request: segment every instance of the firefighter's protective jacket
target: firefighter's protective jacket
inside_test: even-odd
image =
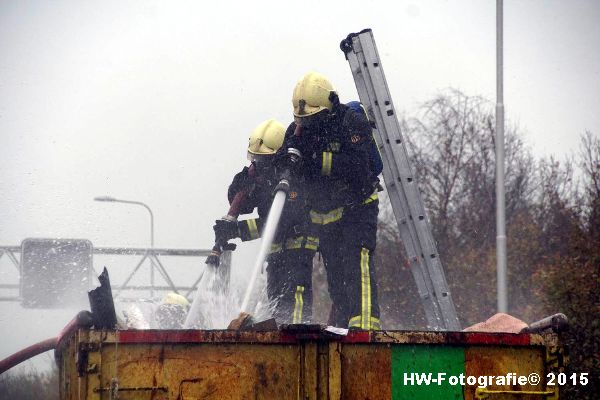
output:
[[[279,324],[300,323],[307,323],[311,321],[312,311],[312,260],[319,244],[318,238],[313,234],[305,192],[301,190],[303,179],[290,179],[290,187],[274,240],[271,246],[267,270],[267,294],[272,307],[273,315]],[[241,209],[241,213],[251,213],[256,207],[259,218],[251,218],[238,222],[238,230],[243,241],[255,239],[261,235],[273,200],[273,191],[279,181],[275,167],[272,163],[269,168],[263,169],[262,173],[254,174],[247,167],[236,175],[228,192],[229,201],[232,202],[238,192],[243,189],[248,192]]]
[[[361,203],[371,196],[378,181],[377,175],[373,172],[375,168],[371,165],[370,154],[373,140],[370,123],[364,114],[355,112],[345,105],[341,104],[336,108],[335,113],[328,116],[324,123],[317,127],[301,128],[299,135],[295,134],[296,130],[296,123],[292,123],[287,129],[284,144],[278,152],[278,157],[283,157],[288,148],[295,147],[302,152],[302,167],[301,175],[307,178],[309,201],[313,210],[325,212],[342,207]]]
[[[356,112],[345,105],[338,105],[332,113],[299,128],[293,123],[287,129],[284,144],[277,154],[284,159],[290,148],[295,148],[303,154],[300,175],[307,178],[311,222],[318,226],[319,248],[324,260],[332,306],[328,324],[336,326],[364,329],[381,329],[376,282],[373,266],[373,256],[376,246],[376,239],[378,208],[376,167],[372,164],[371,151],[373,147],[371,126],[365,114]]]
[[[254,240],[261,236],[263,227],[268,215],[273,198],[273,192],[278,182],[274,166],[256,174],[250,174],[249,167],[244,167],[234,178],[228,190],[228,199],[231,204],[237,192],[243,189],[248,189],[248,194],[242,205],[241,214],[251,214],[256,207],[258,214],[258,218],[250,218],[237,222],[242,241]],[[285,238],[295,237],[306,231],[309,222],[308,215],[308,205],[305,192],[303,189],[302,180],[294,179],[290,182],[291,186],[286,201],[276,236],[275,242],[281,241]]]

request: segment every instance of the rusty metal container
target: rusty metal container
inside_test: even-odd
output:
[[[470,399],[558,399],[558,387],[547,385],[547,373],[560,371],[563,364],[563,352],[556,335],[468,333],[458,332],[352,331],[346,336],[337,336],[321,330],[289,330],[257,332],[181,330],[177,331],[142,330],[106,331],[77,327],[64,336],[56,351],[56,357],[60,372],[60,398],[64,400],[136,399],[173,400],[212,399]],[[510,373],[521,375],[538,374],[541,379],[539,385],[494,382],[483,388],[471,385],[451,385],[448,381],[449,376],[506,376]],[[411,372],[422,378],[445,375],[445,382],[418,385]]]

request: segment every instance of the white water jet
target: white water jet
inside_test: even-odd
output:
[[[204,273],[197,290],[191,307],[187,315],[184,325],[184,329],[222,329],[226,328],[230,321],[237,316],[238,304],[238,298],[232,294],[228,288],[228,284],[219,273],[218,267],[210,265],[206,265]]]
[[[275,195],[268,217],[261,236],[261,245],[258,257],[252,271],[251,277],[241,306],[241,311],[255,316],[256,302],[256,295],[253,302],[252,300],[257,278],[259,273],[262,269],[274,238],[285,203],[287,196],[285,191],[279,189]]]

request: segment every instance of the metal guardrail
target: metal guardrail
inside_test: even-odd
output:
[[[114,247],[93,247],[93,255],[141,256],[141,257],[123,282],[113,282],[113,297],[117,298],[125,291],[149,291],[152,298],[155,291],[172,291],[180,293],[189,298],[191,293],[196,290],[201,279],[204,269],[204,258],[210,254],[211,250],[199,249],[140,248]],[[199,270],[197,278],[191,286],[176,285],[169,274],[167,268],[160,258],[169,257],[198,257]],[[5,256],[9,259],[11,264],[15,267],[18,275],[19,283],[10,283],[2,282],[5,274],[0,273],[0,301],[21,301],[20,291],[21,287],[21,246],[0,246],[0,260]],[[136,285],[129,284],[134,276],[139,273],[146,260],[150,262],[150,268],[159,272],[166,284],[157,285],[152,272],[150,284]],[[228,280],[231,261],[231,252],[225,252],[222,257],[221,274]],[[0,272],[2,272],[3,265],[0,263]],[[11,296],[16,291],[20,294]]]

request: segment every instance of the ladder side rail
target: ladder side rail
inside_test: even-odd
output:
[[[383,143],[389,141],[384,131],[376,129],[374,137],[381,155],[384,160],[384,168],[382,173],[389,197],[398,226],[399,232],[406,249],[407,255],[411,266],[419,265],[417,253],[420,253],[415,246],[416,238],[416,232],[411,232],[410,227],[407,223],[408,217],[405,212],[408,210],[408,204],[401,193],[398,193],[399,188],[397,182],[400,182],[399,170],[392,155],[388,154],[390,150]],[[360,67],[364,61],[364,57],[359,57],[361,54],[359,42],[352,53],[347,54],[348,60],[350,64],[361,102],[368,111],[370,119],[375,120],[380,119],[374,116],[375,111],[372,105],[376,99],[375,95],[368,90],[365,81],[364,74]],[[425,280],[420,272],[420,282],[425,285]],[[424,294],[429,292],[424,289]],[[394,164],[393,168],[390,166]]]
[[[412,172],[412,168],[406,147],[403,141],[399,124],[371,30],[360,34],[355,39],[359,41],[365,60],[365,68],[368,72],[373,84],[373,89],[379,104],[379,113],[388,136],[388,143],[394,156],[395,161],[400,167],[399,172],[406,175],[400,182],[408,202],[409,212],[409,223],[414,225],[419,239],[419,243],[422,249],[422,256],[429,271],[430,278],[433,284],[434,293],[441,309],[446,328],[454,330],[459,330],[460,326],[438,253],[419,190]],[[383,114],[382,106],[385,106],[385,114]]]
[[[396,218],[400,236],[404,244],[411,269],[425,312],[429,327],[436,330],[443,329],[441,311],[433,296],[433,286],[426,267],[419,256],[422,253],[418,244],[418,237],[412,225],[407,222],[409,218],[406,213],[409,209],[407,200],[404,196],[398,183],[402,180],[399,175],[399,169],[389,147],[383,143],[389,142],[385,130],[375,129],[375,137],[384,162],[383,176],[385,181],[393,211]],[[381,121],[381,117],[374,114],[380,110],[372,106],[376,100],[375,94],[364,81],[369,78],[361,68],[365,61],[358,43],[352,52],[347,55],[361,101],[368,111],[371,118]]]
[[[427,225],[422,225],[426,220],[424,207],[416,182],[406,147],[404,146],[399,125],[389,93],[387,90],[387,84],[373,43],[367,43],[367,46],[362,46],[365,57],[369,57],[366,63],[369,74],[373,82],[373,88],[379,92],[378,100],[384,102],[386,111],[385,117],[380,109],[379,115],[388,136],[386,139],[390,146],[393,158],[400,171],[400,178],[399,183],[408,202],[409,212],[409,220],[413,222],[416,230],[419,235],[419,242],[423,249],[422,256],[426,259],[426,255],[432,258],[437,258],[437,253],[434,243],[433,238]],[[373,71],[371,71],[373,64],[377,65]],[[371,60],[376,60],[375,63]]]
[[[391,141],[397,139],[389,137],[390,128],[384,125],[385,120],[381,114],[381,110],[378,106],[378,99],[377,94],[374,90],[374,84],[372,81],[372,76],[368,70],[361,70],[359,79],[369,80],[370,86],[361,81],[362,86],[367,88],[364,103],[375,119],[377,128],[376,130],[382,144],[382,156],[389,167],[389,179],[386,178],[384,169],[384,178],[389,192],[395,194],[390,200],[397,199],[401,205],[394,210],[398,221],[407,226],[413,236],[414,252],[411,256],[419,256],[422,252],[419,247],[420,242],[415,234],[414,227],[410,222],[412,217],[410,203],[402,184],[407,179],[412,180],[412,173],[409,165],[405,159],[398,158],[391,147]],[[359,66],[364,65],[366,61],[362,52],[358,49],[357,54]],[[354,48],[360,48],[360,45]]]
[[[399,124],[393,108],[391,98],[374,41],[372,37],[372,31],[363,35],[365,43],[361,43],[361,47],[367,58],[366,67],[370,72],[371,77],[374,78],[374,90],[379,91],[379,100],[385,102],[387,118],[383,118],[386,127],[390,133],[395,135],[389,142],[395,157],[404,171],[411,174],[401,182],[409,202],[411,221],[415,226],[423,251],[422,255],[429,271],[439,305],[442,309],[447,328],[457,330],[459,326],[454,307],[436,248],[420,194],[411,170],[410,160],[406,148],[403,143]]]
[[[433,297],[433,291],[432,284],[427,275],[426,268],[421,259],[417,254],[417,247],[415,243],[416,233],[412,232],[410,224],[407,223],[408,220],[404,213],[405,206],[402,205],[399,192],[392,193],[389,189],[391,185],[386,185],[391,205],[395,215],[399,231],[400,236],[406,250],[406,254],[417,289],[424,308],[429,328],[437,330],[442,329],[442,319],[441,312]],[[384,170],[384,182],[394,181],[393,173]],[[389,164],[385,169],[390,169]]]

